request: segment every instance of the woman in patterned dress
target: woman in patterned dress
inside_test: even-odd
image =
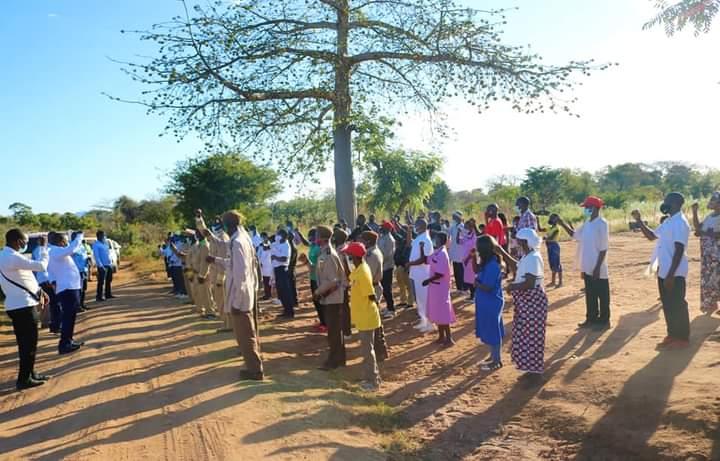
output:
[[[713,211],[701,222],[699,218],[699,204],[695,203],[692,208],[693,212],[693,222],[696,235],[700,238],[701,248],[701,310],[708,315],[713,314],[718,308],[718,302],[720,302],[720,192],[714,192],[708,204],[708,208]]]
[[[512,295],[515,304],[512,334],[511,357],[513,362],[518,370],[525,372],[524,378],[533,384],[541,381],[544,370],[544,356],[546,325],[548,310],[548,300],[543,285],[544,264],[540,251],[541,239],[535,230],[531,228],[525,228],[518,231],[516,237],[521,250],[524,255],[517,265],[517,273],[514,283],[508,284],[507,291]]]

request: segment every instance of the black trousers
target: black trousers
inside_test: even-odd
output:
[[[686,299],[686,279],[683,277],[675,277],[674,285],[672,290],[666,290],[664,286],[664,279],[658,279],[659,290],[667,327],[667,334],[671,338],[688,341],[690,336],[690,326],[688,306]]]
[[[59,345],[59,350],[66,350],[72,343],[77,312],[80,306],[80,290],[65,290],[58,294],[58,297],[62,311],[61,333]]]
[[[57,296],[54,288],[52,284],[46,282],[41,285],[41,287],[46,294],[47,294],[49,299],[49,303],[48,307],[50,320],[48,325],[51,332],[57,332],[60,330],[61,320],[61,311]]]
[[[12,322],[18,348],[19,362],[19,368],[17,384],[22,384],[28,381],[32,374],[36,358],[38,335],[37,323],[38,321],[38,315],[35,307],[25,307],[23,308],[6,311]]]
[[[291,292],[291,288],[288,268],[284,266],[274,268],[276,288],[280,300],[282,304],[285,315],[294,316],[294,306]]]
[[[271,277],[265,276],[263,276],[264,300],[269,300],[273,297],[272,296]]]
[[[325,307],[317,301],[313,300],[314,306],[315,306],[319,321],[322,326],[327,326],[325,312]],[[310,282],[311,293],[313,296],[318,287],[317,281],[311,279]]]
[[[594,280],[592,275],[583,274],[585,286],[586,306],[586,321],[592,323],[608,323],[610,320],[610,295],[609,280],[605,279]]]
[[[392,268],[383,272],[381,283],[383,292],[383,296],[385,300],[388,311],[395,311],[395,308],[392,290],[393,284],[393,277],[394,269]]]
[[[296,280],[296,276],[295,267],[288,267],[288,279],[291,301],[293,307],[298,307],[298,298]]]
[[[464,267],[463,263],[459,262],[453,262],[453,269],[456,288],[459,291],[463,291],[467,289],[464,282]]]
[[[112,288],[111,288],[113,277],[113,273],[111,267],[98,267],[97,291],[96,298],[98,300],[111,297],[112,295]]]

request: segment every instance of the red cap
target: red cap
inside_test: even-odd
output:
[[[363,257],[366,253],[366,249],[364,244],[357,242],[352,242],[345,247],[342,252],[348,255],[355,257]]]
[[[392,231],[394,230],[394,226],[391,222],[385,221],[382,224],[382,228],[386,229],[387,230]]]
[[[583,207],[591,207],[601,209],[604,207],[604,202],[601,198],[594,196],[590,196],[585,199],[585,201],[580,205]]]

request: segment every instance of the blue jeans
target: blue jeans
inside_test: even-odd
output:
[[[61,335],[59,345],[59,350],[65,350],[69,348],[72,342],[77,311],[80,306],[80,290],[65,290],[57,294],[61,307],[62,312],[61,325]]]

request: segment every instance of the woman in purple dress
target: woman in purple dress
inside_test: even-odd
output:
[[[455,344],[451,336],[450,325],[455,323],[456,319],[450,296],[451,275],[452,271],[449,256],[446,248],[447,234],[443,232],[437,232],[433,238],[434,253],[427,258],[430,270],[430,278],[424,281],[423,285],[428,287],[427,313],[429,320],[438,326],[439,334],[438,343],[448,347]]]

